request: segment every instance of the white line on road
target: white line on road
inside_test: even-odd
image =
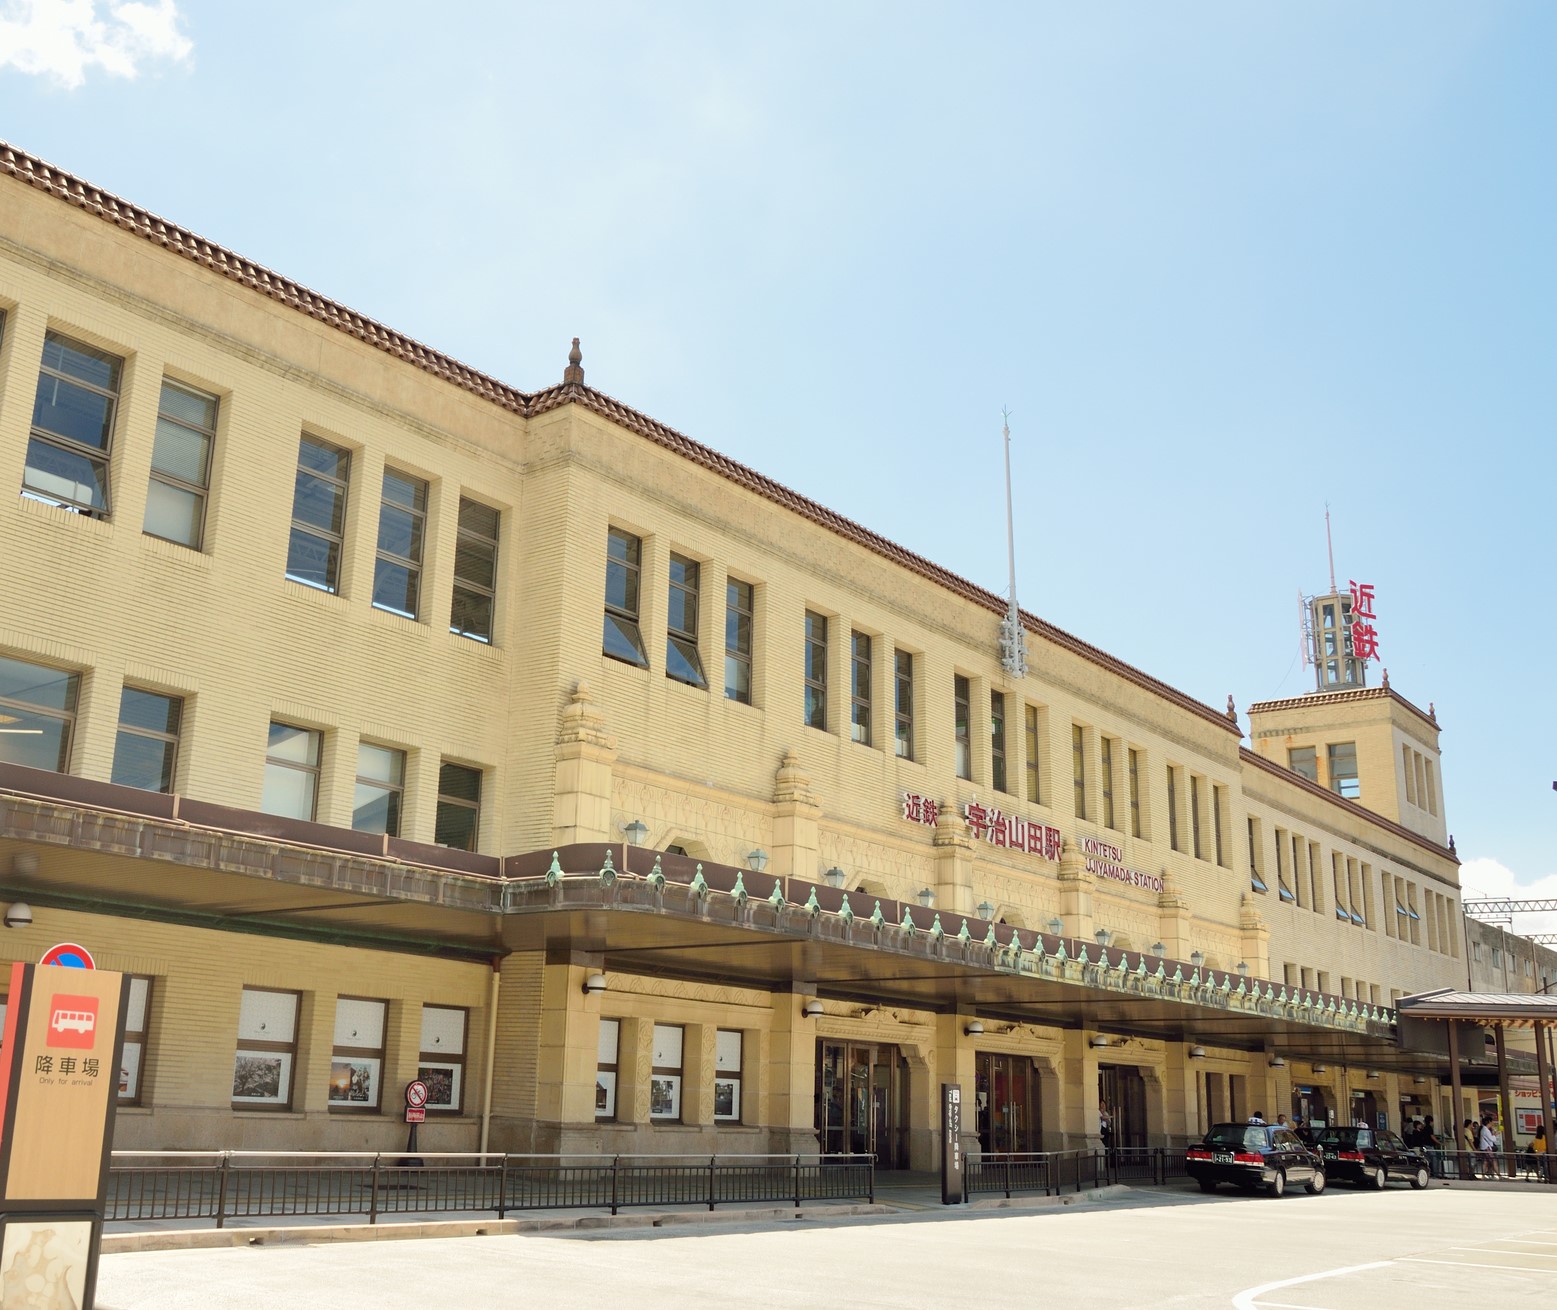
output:
[[[1391,1262],[1382,1261],[1336,1269],[1268,1283],[1240,1292],[1233,1297],[1232,1304],[1235,1310],[1255,1310],[1258,1298],[1264,1293],[1291,1286],[1368,1270],[1387,1267]]]
[[[1511,1264],[1487,1264],[1476,1262],[1452,1260],[1437,1260],[1425,1257],[1400,1257],[1398,1262],[1407,1263],[1427,1263],[1467,1268],[1480,1268],[1513,1271],[1557,1273],[1557,1270],[1541,1267],[1529,1267]]]

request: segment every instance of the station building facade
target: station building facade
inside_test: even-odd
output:
[[[0,542],[7,564],[0,639],[0,893],[11,902],[0,957],[29,960],[67,939],[135,978],[116,1143],[120,1148],[395,1149],[403,1139],[401,1088],[418,1076],[432,1089],[423,1149],[545,1151],[871,1151],[884,1166],[932,1165],[942,1082],[965,1088],[969,1149],[1038,1150],[1097,1144],[1105,1120],[1119,1145],[1170,1144],[1229,1114],[1399,1115],[1443,1096],[1440,1067],[1397,1041],[1393,1001],[1465,977],[1457,860],[1445,828],[1437,719],[1389,687],[1350,686],[1252,706],[1245,725],[1025,612],[1026,673],[1007,672],[997,642],[1005,601],[587,385],[577,341],[558,385],[529,394],[478,372],[14,148],[0,148],[0,490]]]

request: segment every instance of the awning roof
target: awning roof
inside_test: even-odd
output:
[[[1400,998],[1396,1005],[1403,1017],[1428,1020],[1458,1020],[1481,1025],[1512,1027],[1530,1027],[1538,1023],[1557,1023],[1557,996],[1533,993],[1481,993],[1443,989]]]

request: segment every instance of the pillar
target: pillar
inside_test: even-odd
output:
[[[1087,870],[1085,859],[1072,839],[1068,838],[1064,841],[1059,865],[1060,913],[1065,925],[1065,935],[1091,943],[1094,931],[1093,899],[1094,875]],[[1096,1090],[1093,1086],[1093,1111],[1096,1109]]]
[[[937,905],[954,914],[971,917],[976,912],[973,889],[974,857],[974,841],[963,818],[951,806],[943,806],[940,810],[934,837]]]
[[[822,809],[818,796],[812,791],[809,776],[800,768],[799,757],[793,750],[787,750],[776,775],[773,830],[770,873],[781,878],[797,877],[812,882],[817,881],[820,867],[819,844],[819,825]]]
[[[615,738],[605,730],[605,720],[592,703],[587,683],[580,681],[562,714],[556,750],[556,765],[554,839],[559,845],[617,840],[611,824],[611,798],[616,750]]]
[[[816,1066],[818,1033],[816,1020],[802,1017],[803,996],[797,991],[776,991],[770,994],[772,1016],[762,1077],[766,1094],[761,1121],[769,1127],[769,1150],[783,1154],[805,1154],[817,1151],[820,1145],[815,1106]]]

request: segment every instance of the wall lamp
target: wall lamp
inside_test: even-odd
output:
[[[1194,968],[1199,969],[1204,963],[1205,957],[1203,952],[1196,950],[1190,954],[1190,962]]]
[[[826,870],[824,877],[828,885],[835,888],[842,888],[847,879],[845,871],[840,867],[835,865]]]
[[[984,1034],[985,1030],[984,1026],[981,1021],[975,1019],[967,1024],[965,1028],[966,1035],[973,1036],[979,1036]]]
[[[1249,971],[1249,967],[1247,963],[1241,960],[1236,964],[1236,971],[1240,977],[1246,977]]]
[[[1111,1044],[1110,1039],[1106,1034],[1098,1033],[1093,1036],[1090,1040],[1090,1046],[1095,1049],[1100,1049],[1107,1048]]]
[[[1378,1070],[1368,1070],[1366,1076],[1368,1080],[1378,1080],[1381,1076]]]
[[[1328,1072],[1327,1066],[1322,1063],[1316,1063],[1312,1065],[1312,1072],[1316,1075],[1321,1075]]]
[[[1095,939],[1100,946],[1106,948],[1111,944],[1113,933],[1105,928],[1098,928],[1094,934]]]
[[[649,831],[648,827],[641,820],[635,818],[629,823],[622,825],[621,829],[630,844],[636,846],[641,844]]]
[[[1165,956],[1166,950],[1165,945],[1161,940],[1153,943],[1150,949],[1152,954],[1156,957],[1161,958]]]
[[[1413,1083],[1416,1085],[1424,1085],[1429,1081],[1426,1075],[1418,1074],[1413,1077]]]
[[[33,922],[33,913],[30,906],[24,902],[19,901],[10,905],[5,912],[3,918],[4,925],[8,928],[29,927]]]
[[[583,983],[582,990],[585,995],[593,995],[602,993],[608,989],[608,981],[606,975],[600,972],[595,972],[587,976]]]
[[[1286,1063],[1284,1057],[1278,1054],[1273,1054],[1268,1061],[1270,1067],[1275,1068],[1285,1067]]]
[[[935,901],[935,891],[927,886],[918,891],[916,898],[923,907],[928,908],[932,907]]]
[[[808,1018],[816,1018],[822,1016],[825,1012],[823,1004],[818,998],[810,998],[802,1005],[802,1016]]]
[[[762,873],[769,860],[768,853],[759,847],[749,852],[746,857],[748,865],[754,872]]]
[[[1204,1047],[1198,1044],[1190,1047],[1188,1053],[1189,1058],[1194,1059],[1203,1059],[1207,1058],[1207,1053]]]
[[[1063,935],[1064,928],[1064,924],[1062,919],[1057,916],[1048,921],[1047,927],[1051,935],[1058,936]]]
[[[996,909],[995,905],[987,900],[980,903],[977,907],[977,912],[983,920],[991,922]]]

